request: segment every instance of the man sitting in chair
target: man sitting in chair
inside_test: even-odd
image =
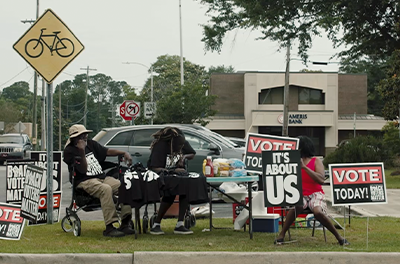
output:
[[[100,164],[105,160],[107,156],[113,156],[124,155],[125,162],[129,165],[133,162],[129,153],[114,149],[107,148],[92,140],[88,139],[88,133],[93,131],[86,129],[84,125],[77,124],[69,127],[69,137],[64,150],[64,162],[70,167],[74,166],[76,174],[74,179],[76,187],[82,189],[92,196],[100,199],[100,201],[106,228],[103,232],[103,235],[109,237],[120,237],[136,233],[130,226],[132,215],[132,210],[130,205],[121,205],[121,226],[117,229],[112,225],[118,221],[118,217],[113,197],[118,191],[120,184],[120,180],[105,175]]]
[[[349,245],[350,243],[340,235],[326,214],[326,206],[324,192],[322,188],[325,179],[324,172],[324,167],[322,162],[319,158],[315,157],[315,151],[313,143],[311,139],[305,136],[299,136],[299,147],[301,158],[302,185],[303,191],[303,207],[297,207],[288,211],[283,227],[274,244],[280,244],[284,243],[284,238],[286,233],[294,221],[295,221],[296,215],[300,214],[308,207],[313,213],[315,218],[333,234],[341,245]]]

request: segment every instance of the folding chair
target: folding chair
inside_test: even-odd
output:
[[[310,221],[313,221],[312,236],[313,238],[315,234],[316,220],[317,222],[317,220],[314,216],[313,219]],[[309,207],[307,207],[307,208],[303,210],[302,214],[308,214],[306,215],[313,214],[313,213]],[[327,242],[325,226],[322,225],[324,235],[324,239],[326,243]],[[291,240],[290,227],[288,230],[289,241]],[[282,214],[282,219],[281,224],[282,222],[282,228],[284,223],[283,220],[283,216]],[[286,210],[285,211],[286,213]]]

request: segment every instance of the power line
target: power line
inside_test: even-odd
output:
[[[27,68],[25,68],[20,72],[16,75],[7,81],[1,84],[0,85],[1,89],[5,87],[1,87],[17,77],[18,76],[23,72],[28,69],[28,66],[25,67]]]
[[[85,98],[85,102],[84,119],[83,117],[84,122],[84,126],[86,127],[87,113],[88,112],[87,109],[87,98],[89,83],[89,71],[97,71],[97,69],[90,69],[88,65],[87,68],[81,68],[81,70],[85,70],[87,71],[86,76],[87,74],[86,83],[87,81],[86,85]]]

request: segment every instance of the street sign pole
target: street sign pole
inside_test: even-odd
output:
[[[53,133],[52,129],[53,125],[53,110],[52,112],[53,104],[53,96],[52,98],[53,90],[53,84],[47,84],[47,100],[48,98],[47,107],[47,146],[47,203],[46,201],[47,207],[47,224],[53,224],[53,154],[52,156],[53,150]]]

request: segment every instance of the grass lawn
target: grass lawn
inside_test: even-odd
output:
[[[331,233],[327,231],[327,243],[324,242],[322,230],[316,230],[316,237],[311,237],[311,229],[305,228],[296,228],[291,229],[292,238],[298,242],[277,246],[273,242],[277,234],[273,233],[254,233],[254,237],[251,241],[247,232],[230,229],[215,229],[210,232],[201,230],[209,228],[209,219],[197,219],[197,225],[192,228],[194,235],[173,235],[173,228],[177,219],[167,219],[162,221],[162,227],[166,234],[162,236],[155,236],[148,234],[140,234],[136,240],[133,235],[121,238],[109,238],[101,236],[104,226],[103,221],[82,221],[82,234],[79,238],[70,233],[64,233],[59,222],[52,225],[25,226],[20,241],[0,240],[1,253],[132,253],[136,251],[231,251],[250,252],[283,251],[338,251],[361,252],[398,252],[400,245],[400,219],[388,217],[364,218],[354,216],[351,220],[351,226],[346,226],[345,236],[352,244],[345,248],[339,245]],[[233,228],[232,219],[226,218],[213,218],[214,226]],[[344,230],[338,231],[344,236]],[[337,219],[342,224],[344,219]]]
[[[398,168],[394,169],[385,169],[385,173],[386,187],[388,189],[400,189],[400,175],[396,175],[392,176],[391,173],[395,171],[397,172],[400,171],[400,169]]]

